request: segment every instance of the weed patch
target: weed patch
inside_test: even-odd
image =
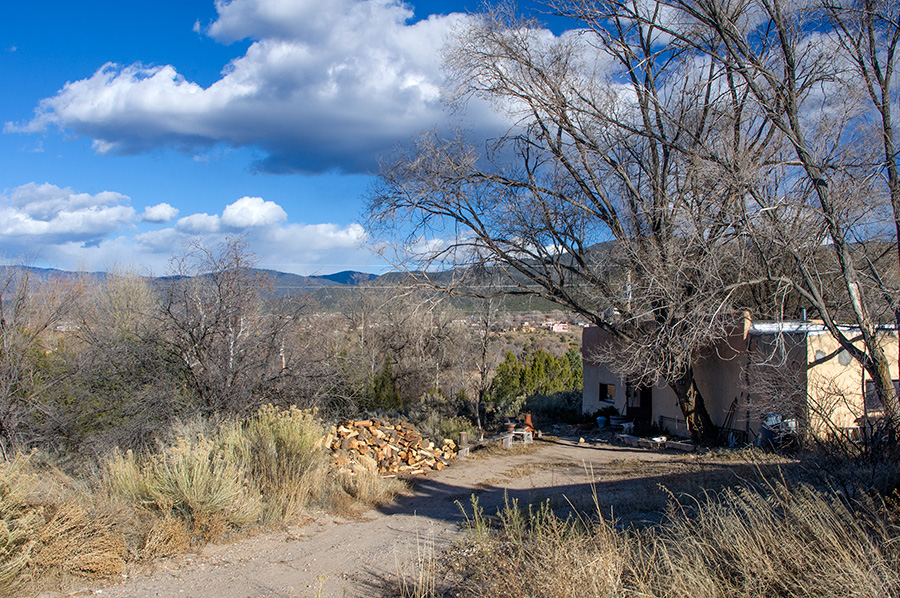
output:
[[[324,452],[322,427],[312,413],[294,409],[280,410],[267,405],[245,421],[231,421],[217,427],[206,425],[182,430],[156,452],[141,454],[116,450],[111,453],[96,480],[75,480],[35,456],[20,455],[0,465],[0,596],[29,596],[49,584],[64,588],[67,578],[100,579],[122,575],[130,562],[142,563],[188,551],[193,547],[257,525],[295,522],[310,505],[349,512],[388,501],[406,486],[396,480],[386,480],[375,474],[344,476],[331,468]]]
[[[116,528],[116,521],[100,501],[95,501],[91,495],[73,490],[74,485],[61,472],[36,469],[31,455],[17,455],[13,460],[0,464],[0,595],[25,595],[53,578],[61,583],[69,576],[96,578],[108,578],[124,572],[128,551],[123,536]]]
[[[262,501],[262,522],[291,521],[297,518],[303,509],[324,487],[329,473],[328,462],[322,449],[323,429],[310,412],[292,408],[282,411],[269,405],[262,408],[248,420],[226,426],[221,433],[221,442],[223,449],[236,468],[244,472],[244,480],[255,488]]]
[[[623,528],[603,517],[558,516],[546,505],[524,508],[512,501],[494,518],[486,517],[475,501],[468,517],[470,532],[450,567],[457,581],[454,591],[463,596],[556,598],[566,596],[691,598],[779,596],[787,597],[892,596],[900,593],[900,532],[882,502],[882,509],[849,506],[836,497],[802,485],[791,488],[781,483],[761,488],[735,487],[691,501],[673,502],[662,524],[641,529]]]

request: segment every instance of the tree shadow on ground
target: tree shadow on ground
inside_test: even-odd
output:
[[[471,514],[473,497],[486,515],[491,516],[508,503],[516,502],[520,507],[548,502],[556,514],[586,514],[593,517],[599,513],[624,525],[659,522],[666,507],[674,500],[684,500],[735,485],[766,485],[775,480],[794,479],[798,473],[796,463],[765,464],[740,461],[720,462],[646,461],[622,459],[611,463],[593,463],[586,456],[580,482],[574,483],[544,483],[527,472],[512,478],[506,477],[498,470],[499,477],[473,487],[459,486],[427,477],[413,479],[413,492],[399,497],[392,503],[377,509],[387,515],[414,515],[462,525]],[[584,451],[603,451],[603,447],[587,446]],[[641,456],[641,451],[627,452],[627,456]],[[547,464],[544,469],[551,467],[566,464]]]
[[[654,525],[661,522],[668,505],[676,500],[690,508],[707,493],[714,493],[729,486],[742,485],[763,486],[797,478],[799,465],[795,463],[749,463],[745,461],[690,460],[686,463],[675,453],[672,460],[640,461],[650,453],[643,451],[623,451],[622,455],[629,458],[593,465],[593,472],[582,472],[583,482],[526,484],[528,475],[504,479],[500,470],[510,466],[511,462],[499,462],[496,482],[471,488],[428,477],[416,479],[413,492],[378,510],[387,515],[413,515],[464,527],[473,516],[473,497],[490,525],[499,523],[498,513],[507,504],[516,503],[519,508],[545,503],[560,517],[575,516],[591,519],[602,517],[616,521],[619,527]],[[390,576],[372,569],[362,577],[368,596],[441,596],[442,554],[453,548],[446,537],[431,537],[420,532],[404,539],[417,545],[418,562],[406,564]],[[605,447],[575,445],[586,455],[584,462],[590,464],[590,451],[604,450]]]

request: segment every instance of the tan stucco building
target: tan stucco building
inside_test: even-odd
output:
[[[727,429],[736,442],[757,441],[763,423],[784,420],[784,425],[822,435],[841,433],[852,437],[860,433],[858,426],[867,418],[877,418],[881,413],[868,376],[820,322],[752,322],[746,318],[744,325],[714,347],[702,352],[694,365],[694,377],[714,424]],[[609,344],[611,337],[597,326],[584,329],[582,348],[584,368],[583,413],[593,413],[606,405],[613,405],[630,420],[659,425],[678,435],[689,435],[673,390],[662,383],[646,388],[635,388],[611,368],[597,361],[597,347]],[[895,382],[899,378],[897,333],[892,329],[882,330],[884,350],[891,364],[891,374]],[[847,336],[853,336],[853,328],[846,328]]]

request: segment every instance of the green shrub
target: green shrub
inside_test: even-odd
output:
[[[438,442],[444,439],[450,439],[457,443],[461,432],[465,432],[470,440],[476,440],[479,434],[477,427],[467,418],[458,416],[442,419],[439,423],[437,432],[439,437]]]
[[[531,412],[535,426],[539,428],[544,425],[555,423],[577,423],[584,419],[582,412],[582,393],[575,391],[567,391],[546,395],[537,395],[529,397],[522,408],[523,412]]]
[[[457,441],[460,432],[467,432],[470,438],[477,438],[477,428],[470,417],[465,415],[471,406],[469,400],[462,391],[454,397],[448,397],[439,391],[432,391],[425,395],[421,401],[406,407],[402,413],[394,414],[400,419],[404,419],[414,425],[420,434],[440,445],[444,438],[448,438]]]
[[[541,349],[527,351],[519,358],[511,351],[507,351],[504,361],[497,366],[496,373],[488,393],[488,402],[511,403],[518,396],[551,395],[568,391],[580,391],[583,385],[582,359],[578,349],[572,348],[563,356],[557,357]]]

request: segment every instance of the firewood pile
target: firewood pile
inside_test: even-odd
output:
[[[434,442],[424,439],[409,422],[394,424],[374,419],[364,420],[347,420],[332,426],[325,439],[325,446],[331,450],[334,464],[341,470],[352,474],[364,469],[386,475],[417,475],[433,469],[440,470],[457,456],[457,446],[453,440],[445,439],[441,446],[435,446]]]

